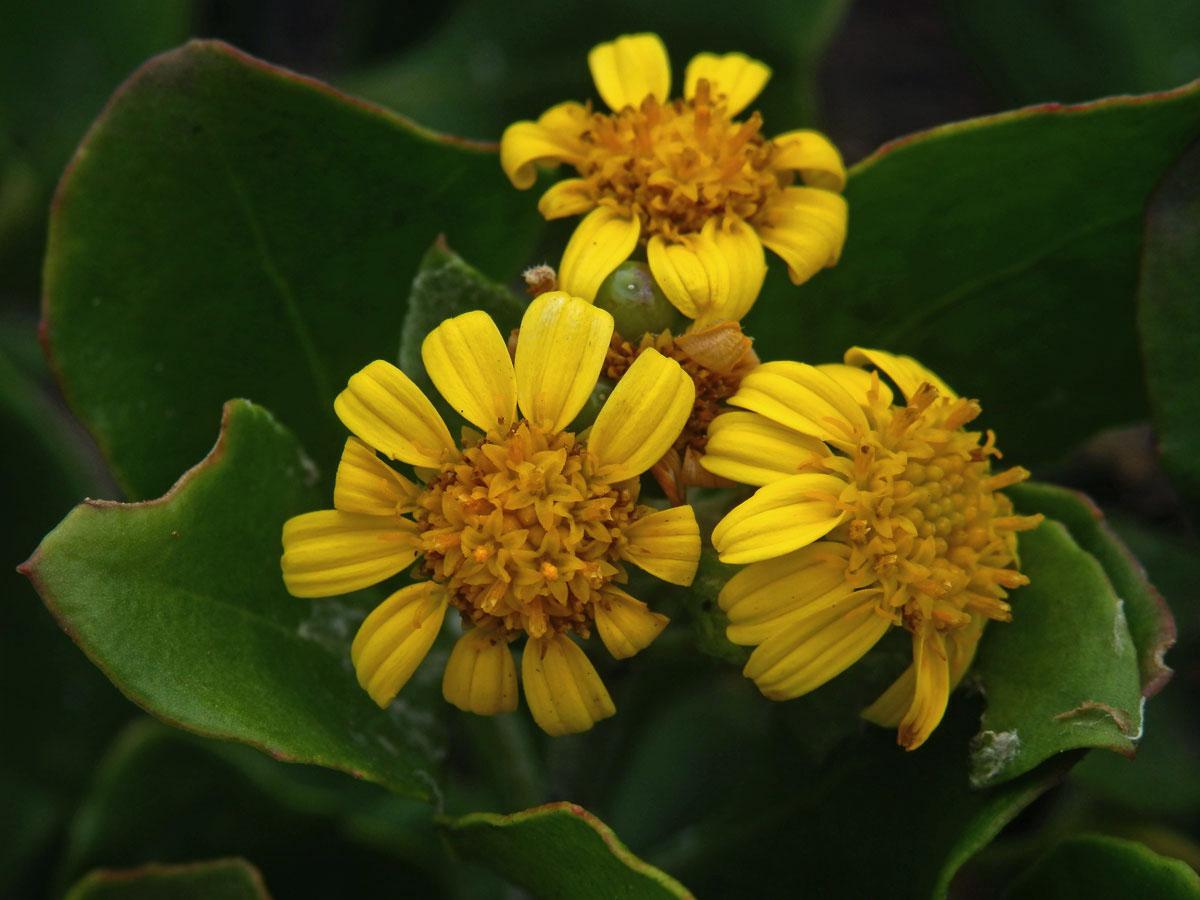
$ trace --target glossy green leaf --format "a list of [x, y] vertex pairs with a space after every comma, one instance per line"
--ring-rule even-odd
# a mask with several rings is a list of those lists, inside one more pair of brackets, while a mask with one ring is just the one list
[[211, 453], [160, 500], [131, 504], [89, 501], [76, 508], [44, 541], [23, 569], [65, 629], [128, 697], [169, 722], [202, 734], [239, 739], [284, 760], [315, 763], [346, 771], [412, 797], [429, 797], [438, 754], [432, 708], [422, 703], [422, 676], [407, 689], [408, 698], [381, 712], [357, 684], [349, 662], [349, 640], [365, 612], [363, 596], [310, 601], [291, 597], [284, 588], [279, 568], [281, 526], [289, 516], [320, 507], [312, 466], [291, 434], [266, 411], [244, 400], [228, 403], [220, 438]]
[[90, 873], [68, 892], [66, 900], [271, 900], [258, 870], [243, 859], [222, 859], [211, 861], [171, 865], [149, 864], [131, 869], [103, 869]]
[[1031, 581], [1011, 594], [1013, 622], [990, 625], [981, 641], [971, 676], [979, 682], [988, 702], [972, 752], [971, 782], [977, 786], [997, 783], [1022, 774], [1056, 753], [1076, 748], [1103, 747], [1131, 756], [1142, 731], [1142, 697], [1137, 648], [1130, 633], [1123, 606], [1101, 564], [1075, 542], [1065, 526], [1049, 518], [1035, 530], [1020, 535], [1021, 570]]
[[1055, 458], [1098, 429], [1144, 416], [1146, 407], [1133, 319], [1144, 205], [1154, 186], [1181, 152], [1200, 135], [1200, 86], [1160, 95], [1102, 101], [1075, 108], [1036, 108], [942, 127], [889, 144], [852, 169], [846, 193], [850, 211], [849, 235], [841, 262], [797, 289], [791, 286], [779, 265], [773, 263], [765, 291], [745, 323], [761, 357], [836, 362], [850, 345], [874, 346], [915, 356], [962, 394], [980, 399], [984, 412], [978, 424], [997, 430], [997, 444], [1011, 460], [1026, 464]]
[[1052, 4], [1035, 0], [942, 0], [948, 16], [974, 61], [1008, 102], [1021, 104], [1047, 101], [1076, 102], [1102, 96], [1169, 89], [1200, 76], [1200, 19], [1191, 0], [1106, 0], [1102, 4], [1081, 0], [1055, 0]]
[[332, 472], [345, 436], [333, 418], [332, 399], [351, 374], [375, 358], [394, 358], [408, 288], [423, 252], [441, 232], [492, 276], [516, 276], [543, 224], [532, 202], [508, 186], [492, 148], [439, 137], [396, 116], [212, 42], [196, 42], [146, 63], [115, 96], [76, 155], [54, 201], [45, 274], [45, 337], [62, 385], [74, 411], [95, 435], [121, 483], [135, 499], [155, 496], [207, 448], [213, 419], [227, 397], [243, 395], [268, 406], [300, 436], [324, 472]]
[[480, 812], [458, 818], [443, 818], [438, 822], [448, 841], [466, 858], [484, 862], [541, 900], [610, 900], [614, 898], [662, 898], [688, 898], [692, 895], [674, 879], [632, 855], [610, 828], [580, 806], [569, 803], [554, 803], [506, 816]]
[[1195, 351], [1200, 344], [1200, 308], [1196, 296], [1196, 286], [1200, 281], [1200, 147], [1198, 143], [1173, 168], [1154, 195], [1147, 212], [1146, 237], [1139, 294], [1139, 323], [1148, 389], [1163, 463], [1196, 519], [1200, 521], [1200, 464], [1197, 449], [1200, 445], [1200, 418], [1196, 414], [1196, 398], [1200, 390], [1200, 372]]
[[1085, 834], [1064, 840], [1042, 859], [1004, 895], [1007, 900], [1088, 900], [1099, 897], [1152, 897], [1156, 900], [1195, 900], [1200, 897], [1200, 877], [1184, 862], [1159, 855], [1140, 843], [1101, 835]]

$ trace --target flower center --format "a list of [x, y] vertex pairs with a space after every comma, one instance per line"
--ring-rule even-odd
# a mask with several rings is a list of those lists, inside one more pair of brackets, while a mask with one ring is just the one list
[[596, 461], [572, 433], [546, 432], [523, 420], [502, 436], [492, 432], [464, 451], [462, 461], [444, 464], [419, 497], [415, 516], [420, 533], [424, 575], [446, 585], [465, 622], [500, 630], [509, 639], [523, 632], [535, 638], [572, 629], [587, 638], [594, 615], [593, 605], [610, 582], [624, 583], [627, 576], [618, 558], [625, 541], [624, 532], [645, 510], [637, 505], [637, 480], [611, 485], [594, 480]]
[[864, 587], [877, 583], [882, 589], [881, 613], [917, 632], [925, 622], [943, 632], [968, 625], [972, 612], [997, 620], [1011, 620], [1005, 591], [1029, 582], [1016, 568], [1016, 532], [1037, 526], [1040, 517], [1014, 516], [1012, 502], [998, 490], [1028, 478], [1028, 471], [1018, 467], [992, 475], [989, 458], [1000, 455], [993, 445], [995, 435], [962, 430], [981, 410], [974, 401], [944, 397], [926, 383], [905, 407], [886, 405], [875, 388], [870, 411], [873, 430], [858, 436], [855, 459], [830, 459], [825, 465], [845, 469], [853, 486], [839, 501], [852, 515], [833, 534], [851, 547], [847, 575]]
[[591, 146], [578, 169], [594, 201], [639, 215], [643, 243], [656, 233], [671, 241], [683, 234], [699, 232], [708, 218], [730, 214], [749, 222], [792, 176], [770, 168], [774, 147], [759, 134], [762, 119], [757, 112], [744, 122], [733, 121], [726, 113], [723, 102], [712, 100], [709, 81], [700, 79], [693, 100], [676, 99], [665, 106], [649, 95], [637, 110], [630, 107], [613, 114], [594, 113], [582, 140]]

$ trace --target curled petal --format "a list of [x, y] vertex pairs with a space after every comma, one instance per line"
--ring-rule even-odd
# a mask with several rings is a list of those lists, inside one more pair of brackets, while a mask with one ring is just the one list
[[440, 630], [447, 606], [445, 590], [431, 581], [406, 586], [390, 596], [373, 611], [362, 624], [352, 644], [351, 657], [360, 684], [380, 707], [386, 706], [406, 683], [428, 652]]
[[699, 464], [714, 474], [738, 482], [760, 486], [819, 467], [820, 460], [830, 455], [827, 446], [818, 439], [799, 433], [756, 413], [733, 411], [718, 415], [708, 426], [708, 441]]
[[843, 161], [837, 148], [821, 133], [811, 130], [797, 130], [776, 136], [772, 141], [777, 150], [771, 160], [772, 168], [798, 171], [804, 183], [809, 186], [829, 191], [839, 192], [845, 187], [846, 175]]
[[284, 524], [282, 538], [284, 550], [281, 565], [285, 585], [290, 593], [299, 597], [323, 597], [348, 593], [377, 583], [395, 574], [413, 562], [417, 554], [415, 522], [393, 516], [366, 515], [333, 510], [322, 510], [293, 517]]
[[884, 351], [852, 346], [845, 354], [844, 359], [848, 365], [857, 366], [873, 365], [889, 377], [900, 389], [906, 399], [911, 399], [923, 383], [932, 384], [944, 397], [957, 398], [957, 394], [940, 378], [911, 357], [892, 354]]
[[940, 722], [944, 714], [950, 690], [950, 679], [948, 657], [942, 634], [928, 624], [913, 634], [914, 672], [914, 686], [912, 703], [899, 725], [898, 742], [908, 750], [913, 750], [922, 745]]
[[528, 641], [522, 655], [522, 677], [527, 702], [537, 724], [550, 735], [561, 735], [587, 731], [598, 721], [615, 714], [615, 706], [594, 668], [581, 649], [563, 633]]
[[347, 438], [336, 474], [334, 494], [335, 509], [343, 512], [382, 516], [392, 516], [413, 511], [419, 489], [416, 485], [382, 461], [373, 450], [356, 437]]
[[516, 710], [518, 693], [515, 665], [507, 641], [494, 630], [474, 627], [466, 631], [455, 644], [444, 672], [443, 683], [443, 694], [446, 700], [463, 711], [486, 715]]
[[863, 408], [870, 408], [875, 401], [881, 401], [885, 405], [891, 405], [893, 401], [893, 394], [890, 388], [876, 376], [855, 366], [842, 364], [822, 364], [815, 366], [818, 370], [829, 376], [849, 393]]
[[827, 373], [813, 366], [789, 361], [772, 361], [759, 366], [743, 378], [735, 394], [728, 403], [753, 411], [793, 430], [848, 449], [853, 447], [853, 434], [869, 431], [869, 425], [863, 410], [853, 395]]
[[537, 122], [521, 121], [508, 126], [502, 136], [500, 144], [500, 164], [515, 187], [522, 190], [531, 187], [536, 181], [535, 165], [557, 162], [579, 165], [583, 160], [587, 150], [580, 142], [579, 137], [587, 127], [588, 113], [581, 104], [570, 102], [555, 106], [542, 115]]
[[719, 226], [714, 218], [705, 224], [705, 231], [709, 231], [714, 244], [726, 263], [728, 274], [728, 293], [716, 306], [714, 314], [716, 318], [738, 321], [749, 311], [760, 293], [767, 269], [762, 244], [754, 230], [738, 218]]
[[[727, 637], [734, 643], [750, 645], [759, 644], [791, 623], [820, 612], [850, 592], [846, 577], [849, 548], [843, 542], [819, 541], [792, 553], [746, 566], [736, 573], [721, 590], [717, 601], [728, 617]], [[837, 593], [841, 587], [847, 588], [843, 593]]]
[[590, 212], [577, 226], [564, 251], [558, 274], [560, 287], [568, 293], [591, 302], [605, 279], [634, 252], [640, 232], [640, 223], [636, 216], [619, 212], [607, 206], [600, 206]]
[[800, 474], [781, 479], [758, 489], [753, 496], [730, 511], [713, 530], [712, 542], [722, 562], [737, 564], [756, 562], [794, 551], [821, 538], [839, 524], [847, 515], [835, 502], [846, 483], [836, 476], [825, 474]]
[[621, 552], [622, 557], [662, 580], [684, 586], [690, 585], [695, 575], [700, 556], [700, 535], [694, 512], [690, 506], [677, 506], [641, 517], [624, 532], [627, 542]]
[[601, 640], [614, 658], [621, 659], [631, 657], [651, 643], [670, 621], [667, 617], [649, 610], [646, 604], [615, 588], [609, 587], [595, 606], [595, 620]]
[[653, 236], [647, 244], [647, 257], [651, 272], [667, 299], [687, 317], [705, 323], [714, 319], [718, 306], [723, 303], [729, 292], [729, 277], [728, 264], [708, 235], [687, 235], [684, 242], [668, 242], [659, 235]]
[[667, 52], [657, 35], [645, 33], [618, 37], [613, 41], [599, 44], [589, 52], [588, 64], [599, 94], [612, 110], [618, 112], [627, 106], [638, 108], [647, 96], [653, 96], [661, 103], [666, 101], [670, 88], [670, 67]]
[[730, 53], [720, 56], [712, 53], [702, 52], [693, 57], [686, 68], [684, 95], [689, 100], [695, 96], [697, 83], [702, 77], [709, 81], [714, 96], [724, 95], [726, 113], [732, 117], [747, 107], [761, 92], [771, 76], [771, 69], [764, 64], [741, 53]]
[[584, 179], [574, 178], [560, 181], [548, 189], [539, 200], [538, 208], [543, 217], [550, 220], [586, 213], [595, 206], [595, 201]]
[[365, 442], [391, 459], [397, 459], [416, 466], [437, 467], [447, 458], [458, 458], [458, 451], [445, 424], [431, 403], [414, 383], [396, 367], [384, 360], [376, 360], [350, 378], [347, 387], [334, 400], [335, 413], [347, 428]]
[[444, 321], [430, 332], [422, 344], [422, 358], [428, 374], [440, 393], [461, 416], [484, 431], [505, 431], [515, 420], [517, 403], [514, 371], [507, 344], [491, 318], [484, 312], [475, 310]]
[[848, 214], [845, 200], [838, 194], [816, 188], [788, 187], [764, 209], [757, 231], [763, 245], [779, 255], [788, 264], [789, 276], [794, 284], [802, 284], [822, 268], [836, 264], [845, 240]]

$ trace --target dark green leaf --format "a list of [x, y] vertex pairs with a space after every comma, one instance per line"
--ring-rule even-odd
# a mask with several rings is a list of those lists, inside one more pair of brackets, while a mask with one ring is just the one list
[[1104, 747], [1131, 756], [1142, 730], [1142, 698], [1137, 652], [1121, 603], [1098, 560], [1079, 546], [1061, 523], [1048, 519], [1041, 526], [1020, 536], [1021, 569], [1032, 581], [1012, 594], [1013, 622], [990, 624], [981, 641], [971, 676], [981, 684], [988, 703], [973, 747], [971, 781], [977, 786], [995, 784], [1022, 774], [1053, 755], [1075, 748]]
[[357, 685], [349, 661], [349, 639], [364, 613], [358, 597], [307, 601], [288, 596], [279, 572], [280, 530], [287, 517], [319, 506], [312, 467], [291, 434], [262, 409], [244, 400], [228, 403], [221, 436], [213, 451], [160, 500], [134, 504], [90, 501], [76, 508], [46, 539], [23, 569], [64, 627], [125, 694], [160, 717], [191, 731], [245, 741], [284, 760], [315, 763], [346, 771], [412, 797], [429, 797], [438, 756], [433, 713], [421, 703], [422, 684], [410, 685], [408, 701], [380, 711]]
[[1194, 517], [1200, 520], [1200, 417], [1196, 413], [1196, 399], [1200, 394], [1200, 367], [1197, 363], [1196, 348], [1200, 346], [1200, 312], [1195, 285], [1200, 284], [1200, 143], [1182, 158], [1155, 193], [1148, 210], [1139, 299], [1139, 323], [1148, 389], [1163, 462]]
[[1097, 897], [1144, 897], [1159, 900], [1195, 900], [1200, 897], [1200, 877], [1184, 862], [1159, 855], [1140, 843], [1099, 835], [1079, 835], [1063, 841], [1041, 860], [1004, 895], [1009, 900], [1076, 900], [1090, 900]]
[[300, 436], [324, 472], [332, 472], [345, 436], [333, 420], [332, 398], [351, 374], [375, 358], [393, 358], [405, 311], [403, 299], [425, 248], [442, 232], [490, 275], [516, 276], [542, 224], [534, 203], [507, 184], [492, 149], [437, 136], [388, 113], [214, 43], [197, 42], [148, 62], [117, 94], [77, 154], [54, 202], [46, 270], [45, 335], [70, 405], [95, 435], [123, 485], [136, 498], [155, 496], [206, 449], [213, 419], [225, 398], [242, 395], [268, 405]]
[[942, 127], [892, 143], [853, 168], [846, 192], [850, 210], [849, 235], [841, 262], [796, 290], [774, 263], [764, 293], [745, 323], [761, 357], [836, 362], [850, 345], [874, 346], [915, 356], [963, 394], [982, 400], [982, 426], [996, 429], [999, 447], [1013, 460], [1026, 463], [1053, 459], [1096, 430], [1146, 415], [1133, 317], [1144, 202], [1164, 172], [1200, 132], [1200, 86], [1161, 95], [1103, 101], [1075, 108], [1038, 108]]
[[464, 857], [484, 862], [541, 900], [574, 900], [626, 898], [686, 898], [692, 895], [674, 879], [634, 856], [605, 824], [577, 804], [554, 803], [506, 816], [480, 812], [458, 818], [442, 818], [439, 823], [447, 839]]
[[1200, 76], [1200, 19], [1191, 0], [1106, 0], [1102, 4], [1081, 0], [1057, 0], [1051, 3], [1023, 0], [944, 0], [947, 14], [978, 65], [1010, 103], [1023, 104], [1047, 101], [1076, 102], [1107, 95], [1147, 92], [1171, 88]]
[[90, 873], [68, 892], [66, 900], [271, 900], [261, 876], [251, 864], [242, 859], [223, 859], [211, 861], [170, 865], [149, 864], [133, 869], [102, 869]]

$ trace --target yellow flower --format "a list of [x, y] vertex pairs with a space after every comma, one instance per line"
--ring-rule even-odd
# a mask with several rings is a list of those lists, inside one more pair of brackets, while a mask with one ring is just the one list
[[793, 282], [799, 284], [838, 259], [846, 233], [845, 172], [838, 150], [823, 136], [811, 130], [791, 131], [769, 140], [760, 135], [761, 118], [757, 112], [742, 122], [734, 119], [761, 92], [771, 73], [766, 66], [741, 54], [698, 54], [686, 67], [683, 98], [668, 102], [670, 67], [664, 46], [656, 35], [640, 33], [595, 46], [587, 59], [598, 91], [613, 112], [607, 115], [573, 101], [556, 105], [535, 121], [520, 121], [505, 129], [500, 150], [502, 166], [516, 188], [527, 189], [536, 182], [535, 164], [557, 162], [573, 165], [579, 176], [556, 183], [540, 198], [539, 209], [548, 220], [587, 213], [567, 245], [559, 271], [559, 286], [591, 301], [604, 279], [642, 244], [654, 277], [670, 301], [685, 315], [703, 325], [719, 319], [741, 320], [757, 297], [765, 275], [764, 245], [785, 259]]
[[[430, 378], [449, 404], [484, 434], [470, 432], [459, 448], [433, 405], [403, 373], [387, 362], [375, 361], [354, 376], [335, 402], [335, 412], [351, 432], [335, 478], [334, 509], [298, 515], [283, 526], [283, 576], [290, 593], [308, 598], [356, 591], [395, 575], [420, 557], [419, 572], [429, 579], [397, 590], [364, 620], [350, 650], [360, 683], [382, 708], [395, 697], [434, 643], [449, 605], [458, 609], [466, 629], [453, 648], [442, 682], [445, 699], [464, 710], [487, 715], [517, 708], [516, 668], [507, 644], [528, 635], [521, 660], [525, 695], [537, 723], [551, 735], [582, 731], [616, 711], [605, 687], [570, 632], [588, 638], [593, 622], [610, 654], [625, 659], [651, 643], [668, 621], [618, 587], [626, 581], [625, 561], [671, 583], [691, 584], [699, 557], [699, 533], [691, 507], [659, 511], [638, 504], [638, 477], [671, 445], [691, 410], [693, 383], [675, 362], [653, 351], [643, 354], [612, 393], [589, 431], [578, 435], [568, 429], [594, 388], [614, 327], [609, 313], [563, 293], [546, 293], [531, 303], [523, 319], [514, 360], [492, 319], [477, 310], [445, 321], [427, 336], [421, 353]], [[414, 484], [376, 454], [414, 466], [424, 484]]]
[[[913, 665], [863, 714], [874, 723], [899, 728], [899, 743], [911, 751], [922, 744], [942, 719], [949, 694], [969, 665], [986, 619], [1011, 620], [1006, 591], [1029, 582], [1017, 569], [1016, 532], [1038, 526], [1042, 516], [1014, 516], [1012, 504], [999, 490], [1029, 477], [1022, 467], [992, 474], [989, 458], [995, 456], [994, 435], [963, 430], [981, 412], [977, 402], [961, 398], [913, 358], [853, 347], [842, 364], [813, 366], [792, 362], [767, 362], [746, 376], [730, 403], [746, 410], [726, 413], [713, 420], [702, 465], [715, 474], [760, 487], [751, 498], [733, 509], [716, 527], [711, 538], [723, 562], [749, 565], [730, 579], [718, 598], [729, 619], [728, 638], [735, 643], [755, 646], [744, 672], [769, 699], [789, 699], [811, 691], [852, 665], [895, 624], [912, 632]], [[865, 366], [875, 365], [902, 391], [906, 403], [893, 405], [893, 391]]]

